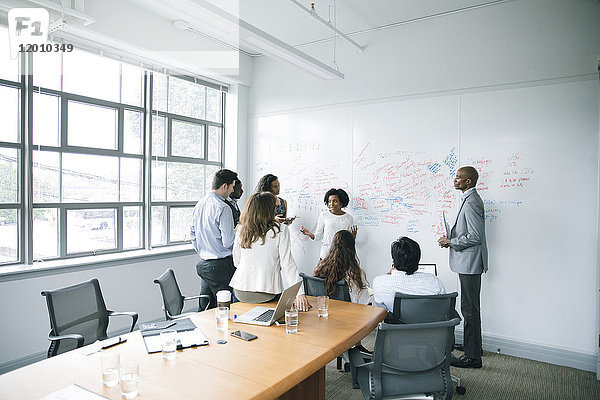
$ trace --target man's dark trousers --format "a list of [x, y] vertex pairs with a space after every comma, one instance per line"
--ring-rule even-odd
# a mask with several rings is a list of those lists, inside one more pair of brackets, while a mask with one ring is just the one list
[[461, 289], [461, 311], [464, 321], [464, 335], [463, 339], [464, 345], [464, 355], [473, 359], [481, 359], [482, 338], [481, 331], [480, 302], [481, 278], [481, 274], [459, 274], [459, 278]]
[[[197, 273], [202, 279], [200, 294], [207, 294], [211, 296], [209, 308], [213, 308], [216, 307], [216, 293], [221, 290], [228, 290], [232, 293], [232, 289], [229, 284], [236, 269], [234, 265], [232, 256], [219, 259], [206, 260], [200, 259], [196, 266]], [[200, 299], [200, 309], [203, 310], [206, 306], [206, 299]]]

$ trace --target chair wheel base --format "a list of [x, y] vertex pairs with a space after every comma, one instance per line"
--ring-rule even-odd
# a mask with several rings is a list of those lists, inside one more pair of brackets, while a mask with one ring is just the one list
[[462, 386], [457, 386], [456, 388], [456, 392], [460, 395], [464, 395], [466, 392], [466, 388]]

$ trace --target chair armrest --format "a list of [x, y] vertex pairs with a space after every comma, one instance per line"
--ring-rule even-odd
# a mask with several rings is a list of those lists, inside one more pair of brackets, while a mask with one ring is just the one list
[[352, 366], [356, 368], [365, 367], [370, 368], [373, 363], [372, 361], [368, 362], [364, 362], [364, 356], [360, 351], [359, 349], [355, 348], [349, 348], [348, 353], [349, 361]]
[[114, 316], [130, 316], [132, 319], [132, 323], [131, 327], [130, 332], [133, 332], [135, 326], [138, 319], [138, 313], [134, 312], [121, 312], [108, 310], [108, 313], [109, 317]]
[[184, 299], [184, 301], [197, 299], [204, 298], [210, 299], [210, 295], [197, 295], [195, 296], [184, 296], [183, 301]]
[[76, 340], [77, 344], [76, 348], [79, 348], [83, 346], [84, 342], [84, 338], [82, 335], [78, 334], [55, 335], [52, 335], [52, 331], [50, 331], [48, 335], [48, 340], [52, 341], [56, 341], [68, 339]]
[[189, 296], [184, 296], [183, 301], [192, 300], [203, 298], [205, 298], [209, 300], [204, 311], [206, 311], [210, 305], [211, 296], [210, 295], [202, 294], [203, 295]]

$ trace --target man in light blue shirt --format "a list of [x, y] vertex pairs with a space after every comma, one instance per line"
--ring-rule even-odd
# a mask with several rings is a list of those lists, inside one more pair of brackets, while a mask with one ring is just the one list
[[[215, 173], [212, 184], [212, 191], [196, 204], [193, 213], [190, 234], [192, 243], [200, 258], [196, 266], [197, 272], [202, 279], [201, 294], [211, 294], [210, 307], [216, 306], [216, 293], [220, 290], [232, 290], [229, 283], [235, 271], [232, 256], [232, 251], [234, 240], [234, 227], [232, 211], [226, 200], [233, 191], [237, 176], [235, 172], [225, 169], [221, 169]], [[200, 304], [202, 310], [207, 304]]]

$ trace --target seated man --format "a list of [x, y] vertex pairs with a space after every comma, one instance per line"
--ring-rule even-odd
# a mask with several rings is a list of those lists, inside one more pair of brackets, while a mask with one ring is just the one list
[[421, 256], [421, 252], [419, 244], [413, 240], [407, 237], [402, 237], [392, 243], [391, 248], [391, 253], [393, 261], [393, 266], [388, 274], [375, 277], [373, 281], [373, 287], [375, 305], [386, 308], [389, 312], [393, 312], [395, 293], [400, 292], [405, 294], [418, 295], [432, 295], [445, 293], [445, 289], [442, 282], [434, 275], [429, 273], [417, 272], [418, 266]]

